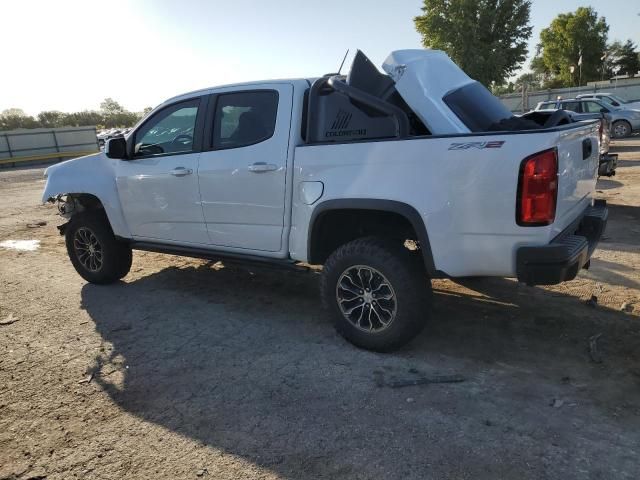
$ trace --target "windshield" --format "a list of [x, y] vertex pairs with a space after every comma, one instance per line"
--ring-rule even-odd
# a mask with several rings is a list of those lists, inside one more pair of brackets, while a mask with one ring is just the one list
[[620, 102], [612, 97], [604, 96], [594, 96], [592, 97], [585, 97], [585, 99], [589, 99], [591, 98], [595, 100], [598, 100], [602, 102], [608, 106], [615, 109], [618, 107], [612, 103], [617, 101], [618, 105]]
[[498, 98], [491, 94], [483, 85], [478, 82], [473, 82], [457, 89], [445, 96], [443, 100], [462, 122], [473, 132], [481, 132], [488, 131], [490, 127], [504, 119], [511, 118], [513, 115]]
[[555, 109], [556, 107], [556, 102], [541, 102], [536, 106], [536, 110], [547, 109]]
[[613, 100], [621, 104], [624, 104], [629, 103], [629, 102], [615, 95], [610, 95], [607, 97], [603, 97], [603, 100], [608, 100], [609, 102], [612, 100]]

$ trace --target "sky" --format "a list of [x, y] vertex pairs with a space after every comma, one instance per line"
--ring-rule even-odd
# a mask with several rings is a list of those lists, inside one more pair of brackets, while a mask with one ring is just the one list
[[[0, 111], [14, 106], [34, 115], [43, 110], [75, 111], [98, 108], [104, 97], [112, 97], [129, 110], [140, 111], [183, 92], [229, 83], [265, 79], [319, 76], [337, 69], [347, 49], [362, 49], [379, 67], [392, 50], [421, 47], [420, 38], [414, 29], [413, 18], [420, 13], [421, 0], [372, 1], [368, 0], [324, 0], [320, 2], [297, 0], [101, 0], [10, 0], [2, 3], [0, 19], [1, 70], [0, 79]], [[531, 22], [534, 28], [530, 43], [530, 57], [534, 54], [540, 31], [558, 14], [574, 10], [580, 6], [593, 6], [610, 24], [609, 40], [625, 40], [629, 38], [640, 44], [640, 0], [613, 2], [609, 0], [533, 0]]]

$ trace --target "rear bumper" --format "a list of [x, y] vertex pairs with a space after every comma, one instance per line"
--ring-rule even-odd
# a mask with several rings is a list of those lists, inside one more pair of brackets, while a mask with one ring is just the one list
[[578, 224], [573, 224], [554, 239], [550, 244], [541, 246], [524, 246], [517, 249], [516, 256], [517, 279], [529, 285], [549, 285], [571, 280], [575, 278], [579, 270], [587, 264], [601, 237], [606, 227], [608, 212], [605, 200], [596, 200], [594, 205], [586, 209]]
[[598, 176], [614, 176], [616, 171], [618, 156], [617, 154], [607, 154], [609, 153], [601, 155], [599, 163]]

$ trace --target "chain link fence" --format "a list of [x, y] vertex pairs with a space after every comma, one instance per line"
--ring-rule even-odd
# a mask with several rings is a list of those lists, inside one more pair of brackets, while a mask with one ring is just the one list
[[97, 152], [98, 147], [95, 127], [67, 127], [50, 129], [45, 128], [5, 131], [0, 131], [0, 166], [13, 166], [19, 164], [53, 161], [76, 157]]
[[535, 108], [538, 103], [544, 101], [555, 100], [559, 97], [566, 99], [573, 98], [577, 95], [581, 94], [602, 92], [611, 93], [626, 100], [635, 100], [640, 99], [640, 78], [638, 79], [626, 79], [616, 82], [615, 80], [603, 82], [596, 82], [588, 86], [555, 89], [551, 89], [536, 91], [530, 91], [525, 88], [520, 92], [499, 96], [503, 103], [514, 113], [524, 113]]

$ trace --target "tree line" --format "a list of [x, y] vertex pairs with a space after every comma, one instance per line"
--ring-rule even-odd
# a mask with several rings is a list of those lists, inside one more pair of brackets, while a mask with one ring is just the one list
[[87, 110], [68, 113], [54, 110], [41, 112], [34, 116], [27, 115], [21, 108], [9, 108], [0, 113], [0, 131], [30, 128], [50, 128], [92, 126], [100, 128], [124, 128], [132, 126], [152, 109], [149, 107], [145, 108], [143, 112], [129, 112], [116, 101], [107, 97], [100, 105], [100, 110]]
[[[530, 64], [530, 70], [513, 79], [513, 75], [521, 68], [529, 53], [527, 43], [532, 34], [530, 20], [531, 0], [423, 0], [422, 14], [414, 18], [414, 23], [425, 47], [443, 50], [469, 75], [492, 89], [495, 94], [518, 91], [524, 86], [531, 89], [570, 87], [619, 75], [635, 76], [640, 69], [640, 55], [633, 40], [608, 42], [609, 24], [591, 7], [580, 7], [574, 12], [559, 14], [541, 33], [534, 57]], [[107, 98], [100, 105], [100, 109], [69, 113], [57, 111], [43, 111], [34, 117], [17, 108], [8, 109], [0, 113], [0, 130], [43, 127], [48, 128], [71, 126], [96, 126], [100, 128], [129, 127], [135, 124], [150, 108], [138, 113], [128, 111], [113, 99]]]
[[425, 47], [443, 50], [469, 75], [492, 89], [496, 94], [519, 90], [524, 83], [529, 88], [554, 88], [584, 85], [588, 82], [611, 78], [615, 75], [636, 76], [640, 68], [640, 56], [637, 46], [632, 40], [608, 42], [609, 26], [604, 18], [591, 7], [580, 7], [574, 12], [559, 14], [541, 33], [529, 71], [522, 74], [517, 79], [510, 79], [522, 66], [529, 53], [527, 43], [532, 34], [530, 20], [531, 0], [423, 0], [422, 14], [414, 18], [414, 23]]

